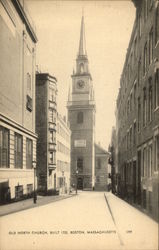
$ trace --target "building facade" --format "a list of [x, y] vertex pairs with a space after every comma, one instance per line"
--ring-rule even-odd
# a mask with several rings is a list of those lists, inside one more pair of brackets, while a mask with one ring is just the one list
[[146, 0], [142, 1], [133, 1], [136, 7], [136, 17], [129, 45], [121, 78], [119, 92], [117, 100], [117, 110], [116, 114], [117, 124], [117, 141], [118, 165], [120, 176], [120, 196], [126, 199], [130, 202], [138, 205], [145, 211], [150, 214], [153, 218], [158, 219], [158, 182], [159, 160], [159, 1], [155, 0]]
[[56, 110], [57, 82], [56, 78], [47, 73], [37, 73], [36, 76], [36, 131], [38, 135], [37, 148], [37, 168], [38, 188], [38, 192], [43, 194], [56, 193], [56, 124], [57, 114]]
[[[72, 88], [69, 97], [67, 106], [68, 110], [68, 120], [70, 124], [71, 134], [71, 184], [76, 186], [76, 181], [79, 189], [91, 189], [94, 187], [95, 175], [95, 146], [94, 142], [95, 138], [95, 106], [94, 93], [91, 75], [89, 71], [89, 65], [85, 45], [84, 17], [82, 17], [81, 26], [80, 38], [79, 49], [76, 61], [76, 72], [73, 72], [72, 77]], [[78, 174], [78, 176], [75, 175]]]
[[2, 0], [0, 3], [0, 50], [1, 57], [0, 64], [0, 202], [2, 203], [11, 200], [17, 200], [27, 196], [31, 195], [34, 187], [34, 173], [32, 161], [36, 161], [36, 146], [37, 136], [35, 133], [35, 47], [37, 40], [33, 23], [28, 14], [25, 1], [14, 0], [16, 1]]
[[56, 160], [57, 166], [56, 170], [57, 184], [57, 190], [59, 190], [59, 193], [62, 194], [69, 193], [70, 189], [70, 166], [71, 158], [70, 160], [71, 153], [70, 149], [71, 141], [71, 131], [70, 131], [68, 122], [66, 121], [66, 117], [62, 117], [61, 115], [57, 113], [57, 147]]
[[109, 179], [108, 163], [109, 153], [100, 146], [101, 145], [95, 144], [95, 184], [94, 188], [95, 190], [104, 191], [108, 191]]
[[109, 146], [109, 148], [110, 156], [108, 161], [111, 167], [110, 180], [111, 178], [111, 185], [112, 193], [117, 194], [115, 193], [119, 192], [118, 187], [119, 187], [118, 183], [119, 179], [118, 171], [117, 156], [117, 140], [116, 131], [115, 127], [112, 127], [111, 142]]

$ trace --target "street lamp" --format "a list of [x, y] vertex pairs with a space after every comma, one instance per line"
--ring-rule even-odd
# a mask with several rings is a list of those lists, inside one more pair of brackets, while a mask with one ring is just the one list
[[78, 179], [78, 169], [76, 169], [76, 193], [77, 195], [77, 191]]
[[35, 185], [36, 181], [36, 161], [32, 161], [32, 163], [34, 171], [34, 192], [33, 199], [34, 205], [36, 203], [37, 199], [36, 189]]

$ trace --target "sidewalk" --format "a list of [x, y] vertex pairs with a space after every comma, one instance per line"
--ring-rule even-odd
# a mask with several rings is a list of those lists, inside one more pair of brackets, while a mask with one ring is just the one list
[[33, 200], [33, 198], [28, 199], [12, 203], [0, 206], [0, 216], [2, 216], [17, 212], [31, 208], [32, 208], [44, 205], [57, 201], [72, 197], [73, 196], [77, 195], [73, 193], [70, 194], [59, 195], [51, 196], [37, 196], [37, 201], [34, 205]]
[[132, 245], [134, 250], [138, 249], [143, 250], [141, 249], [148, 250], [152, 250], [158, 249], [158, 223], [142, 212], [137, 209], [118, 197], [110, 193], [105, 192], [106, 202], [107, 203], [113, 220], [117, 230], [123, 243], [123, 245], [127, 246], [127, 249], [132, 249]]

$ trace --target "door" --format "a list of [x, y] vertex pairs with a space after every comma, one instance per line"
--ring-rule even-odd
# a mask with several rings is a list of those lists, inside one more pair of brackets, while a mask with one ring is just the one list
[[77, 189], [83, 190], [83, 178], [82, 177], [78, 177], [77, 185]]
[[133, 161], [133, 200], [136, 204], [136, 161]]
[[137, 187], [137, 191], [138, 203], [140, 206], [141, 202], [141, 151], [138, 151], [138, 159], [137, 166], [138, 170], [137, 171], [138, 178]]

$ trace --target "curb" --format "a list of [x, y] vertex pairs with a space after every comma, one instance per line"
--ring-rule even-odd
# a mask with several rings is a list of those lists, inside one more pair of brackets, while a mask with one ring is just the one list
[[18, 208], [14, 210], [7, 212], [3, 211], [5, 212], [3, 213], [4, 212], [0, 213], [0, 217], [7, 216], [7, 215], [19, 212], [30, 209], [38, 207], [47, 205], [48, 204], [52, 203], [66, 199], [71, 198], [75, 196], [76, 196], [76, 194], [72, 194], [72, 195], [64, 197], [60, 197], [60, 195], [57, 199], [49, 200], [43, 203], [40, 201], [39, 203], [33, 204], [33, 203], [25, 207], [23, 207], [19, 209]]

